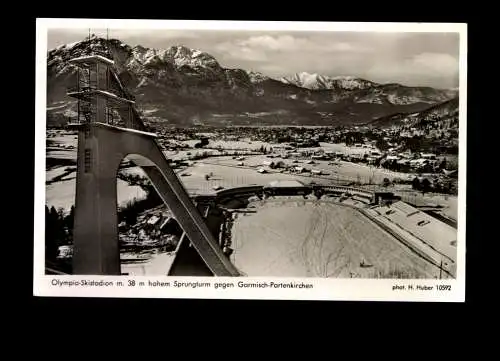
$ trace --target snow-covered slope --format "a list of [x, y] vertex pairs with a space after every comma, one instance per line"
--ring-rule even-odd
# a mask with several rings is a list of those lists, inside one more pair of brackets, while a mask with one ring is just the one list
[[379, 118], [370, 123], [374, 126], [380, 126], [384, 127], [395, 126], [401, 126], [417, 128], [437, 128], [442, 130], [453, 129], [458, 129], [459, 115], [459, 97], [454, 98], [435, 105], [433, 105], [422, 111], [413, 113], [400, 113]]

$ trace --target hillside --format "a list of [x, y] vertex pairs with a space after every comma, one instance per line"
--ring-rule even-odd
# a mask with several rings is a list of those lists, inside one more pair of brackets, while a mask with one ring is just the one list
[[426, 129], [439, 129], [443, 130], [454, 129], [458, 129], [459, 113], [459, 98], [458, 96], [454, 98], [432, 106], [423, 111], [411, 113], [400, 113], [389, 116], [382, 117], [370, 122], [370, 125], [381, 127], [399, 126], [407, 128]]
[[[136, 98], [137, 104], [147, 122], [157, 122], [181, 126], [197, 124], [224, 125], [233, 124], [264, 124], [329, 125], [366, 123], [374, 119], [397, 113], [417, 112], [455, 96], [457, 92], [428, 88], [409, 87], [397, 84], [379, 84], [353, 77], [333, 78], [322, 76], [308, 77], [302, 73], [302, 78], [292, 77], [287, 80], [271, 78], [259, 73], [248, 72], [242, 69], [224, 69], [215, 58], [208, 53], [178, 45], [165, 49], [150, 49], [139, 45], [132, 47], [116, 39], [109, 40], [93, 37], [83, 41], [58, 47], [49, 51], [47, 59], [47, 112], [49, 124], [63, 123], [71, 116], [75, 115], [75, 102], [66, 96], [66, 89], [76, 84], [76, 68], [68, 63], [69, 59], [84, 54], [90, 49], [109, 49], [115, 62], [121, 80]], [[315, 79], [321, 82], [321, 86], [313, 84]]]

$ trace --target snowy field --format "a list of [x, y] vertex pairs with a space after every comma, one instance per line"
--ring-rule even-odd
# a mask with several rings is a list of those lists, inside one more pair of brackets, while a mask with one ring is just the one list
[[143, 261], [127, 262], [128, 263], [122, 262], [137, 258], [137, 254], [121, 254], [122, 263], [121, 266], [121, 272], [133, 276], [154, 276], [167, 275], [170, 268], [175, 258], [174, 254], [170, 252], [165, 252], [161, 253], [157, 253], [149, 256]]
[[72, 133], [70, 134], [62, 133], [64, 134], [54, 134], [53, 136], [46, 138], [49, 140], [59, 146], [65, 147], [70, 146], [72, 146], [76, 148], [77, 144], [77, 135]]
[[[288, 166], [303, 167], [310, 170], [319, 170], [323, 173], [318, 177], [312, 176], [308, 173], [288, 175], [284, 174], [281, 175], [273, 173], [279, 177], [299, 177], [304, 179], [319, 178], [327, 178], [334, 182], [348, 182], [359, 181], [366, 184], [371, 183], [382, 184], [384, 178], [388, 178], [391, 180], [396, 178], [407, 179], [409, 174], [389, 171], [382, 168], [378, 168], [361, 164], [339, 161], [334, 162], [322, 160], [314, 160], [314, 164], [310, 164], [303, 160], [298, 160], [295, 164], [293, 159], [284, 159], [279, 157], [273, 158], [269, 158], [263, 155], [245, 156], [242, 161], [226, 157], [209, 158], [197, 161], [195, 167], [204, 164], [205, 166], [214, 165], [234, 167], [240, 170], [245, 174], [244, 169], [250, 168], [255, 173], [260, 166], [266, 167], [266, 162], [282, 162]], [[231, 177], [234, 173], [234, 171], [227, 170], [220, 173], [227, 173], [227, 177]], [[279, 172], [278, 168], [270, 172]], [[237, 165], [243, 161], [243, 166]]]
[[[274, 145], [267, 142], [246, 140], [234, 141], [214, 140], [210, 139], [208, 145], [204, 148], [210, 149], [214, 148], [218, 148], [234, 150], [258, 150], [263, 146], [269, 149]], [[193, 148], [200, 140], [188, 140], [186, 141], [181, 142], [188, 145]]]
[[[206, 162], [202, 161], [196, 162], [194, 165], [179, 173], [181, 175], [180, 178], [188, 192], [195, 194], [211, 193], [215, 187], [221, 187], [228, 188], [249, 185], [266, 185], [275, 180], [297, 180], [307, 184], [314, 179], [307, 175], [302, 176], [295, 174], [273, 173], [258, 173], [256, 168], [232, 167], [220, 164], [210, 163], [212, 159]], [[212, 174], [208, 181], [204, 177], [208, 174]], [[189, 174], [184, 177], [183, 174]], [[315, 180], [318, 184], [320, 181]]]
[[[69, 179], [71, 180], [57, 182], [47, 185], [46, 186], [46, 205], [50, 207], [54, 206], [57, 209], [62, 208], [66, 211], [70, 210], [71, 206], [75, 204], [76, 184], [76, 178]], [[117, 179], [117, 187], [118, 205], [122, 205], [135, 198], [141, 199], [146, 197], [146, 193], [138, 186], [130, 186], [124, 181]]]
[[294, 200], [255, 202], [257, 213], [239, 214], [233, 225], [232, 234], [234, 253], [231, 257], [233, 263], [248, 276], [301, 277], [328, 277], [347, 278], [351, 277], [370, 278], [434, 278], [437, 274], [438, 270], [411, 251], [354, 209], [336, 204]]
[[53, 158], [69, 160], [73, 160], [76, 162], [77, 153], [77, 149], [49, 148], [51, 149], [47, 149], [46, 156], [48, 158]]
[[119, 173], [121, 173], [125, 175], [133, 175], [137, 176], [146, 177], [146, 175], [142, 168], [138, 167], [130, 167], [128, 168], [124, 168], [119, 170]]
[[46, 181], [50, 181], [57, 177], [58, 177], [66, 173], [66, 166], [62, 166], [62, 167], [53, 168], [49, 170], [46, 171]]
[[322, 149], [328, 152], [340, 152], [344, 154], [351, 155], [360, 155], [369, 154], [370, 151], [374, 151], [381, 152], [377, 148], [373, 147], [367, 147], [363, 148], [362, 146], [347, 146], [344, 144], [338, 144], [326, 143], [320, 142], [320, 147], [314, 148], [305, 148], [308, 149], [315, 149], [317, 150]]
[[[72, 133], [57, 131], [47, 131], [47, 141], [50, 141], [51, 145], [46, 148], [46, 156], [49, 158], [67, 159], [71, 159], [76, 160], [77, 152], [77, 135]], [[73, 149], [69, 149], [70, 146]]]

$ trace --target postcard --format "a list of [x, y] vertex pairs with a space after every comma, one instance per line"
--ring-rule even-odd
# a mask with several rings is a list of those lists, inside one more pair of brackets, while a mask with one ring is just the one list
[[356, 23], [74, 19], [37, 19], [35, 176], [34, 296], [384, 301], [459, 302], [465, 301], [465, 255], [467, 56], [467, 24], [440, 23]]

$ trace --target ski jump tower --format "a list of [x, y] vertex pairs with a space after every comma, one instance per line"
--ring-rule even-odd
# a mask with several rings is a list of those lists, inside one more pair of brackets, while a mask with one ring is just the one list
[[147, 132], [134, 106], [135, 100], [123, 87], [115, 71], [113, 59], [107, 51], [92, 51], [87, 55], [83, 55], [69, 61], [78, 68], [76, 87], [69, 89], [67, 95], [78, 100], [78, 115], [76, 121], [69, 124], [78, 129], [78, 144], [74, 235], [73, 274], [100, 275], [121, 275], [121, 270], [117, 220], [117, 174], [120, 163], [126, 157], [142, 168], [163, 200], [168, 206], [194, 248], [211, 272], [217, 276], [240, 276], [239, 272], [224, 254], [206, 224], [201, 214], [192, 201], [175, 173], [170, 167], [156, 140], [156, 134]]

